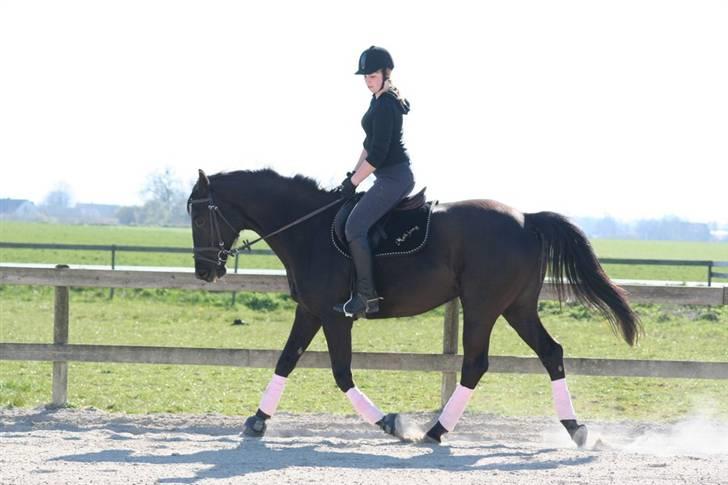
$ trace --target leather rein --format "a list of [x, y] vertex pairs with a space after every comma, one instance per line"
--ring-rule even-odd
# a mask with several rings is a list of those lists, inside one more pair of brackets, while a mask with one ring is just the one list
[[[264, 236], [256, 238], [254, 241], [244, 240], [243, 244], [234, 249], [233, 247], [239, 238], [239, 232], [233, 226], [222, 213], [214, 200], [211, 191], [207, 198], [188, 199], [188, 207], [194, 204], [207, 203], [210, 219], [210, 241], [214, 241], [212, 246], [206, 247], [193, 247], [194, 259], [212, 263], [218, 266], [223, 266], [229, 256], [234, 256], [238, 254], [242, 251], [250, 251], [251, 247], [262, 240], [265, 240], [309, 219], [330, 208], [337, 204], [346, 200], [345, 198], [340, 198], [305, 215]], [[222, 236], [220, 219], [231, 229], [233, 233], [238, 235], [233, 241], [230, 249], [226, 249]], [[204, 252], [216, 251], [217, 260], [211, 258], [204, 255]]]

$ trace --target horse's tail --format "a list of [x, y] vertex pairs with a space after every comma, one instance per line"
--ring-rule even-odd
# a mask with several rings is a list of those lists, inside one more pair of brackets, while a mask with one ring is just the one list
[[[542, 246], [542, 262], [550, 272], [559, 300], [563, 301], [565, 294], [571, 293], [581, 302], [590, 307], [596, 309], [605, 316], [614, 330], [622, 335], [628, 344], [633, 345], [642, 330], [638, 316], [633, 312], [625, 298], [625, 291], [612, 283], [602, 268], [585, 234], [562, 215], [551, 212], [525, 214], [525, 227], [536, 232], [541, 236]], [[564, 279], [568, 280], [569, 288]]]

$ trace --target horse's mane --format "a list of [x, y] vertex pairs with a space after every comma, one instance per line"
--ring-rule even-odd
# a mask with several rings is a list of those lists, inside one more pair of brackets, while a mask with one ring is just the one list
[[269, 185], [274, 186], [287, 185], [288, 191], [299, 193], [303, 195], [317, 195], [330, 193], [330, 191], [321, 187], [320, 183], [312, 178], [301, 174], [297, 174], [292, 177], [282, 175], [270, 168], [255, 170], [245, 170], [230, 172], [221, 172], [210, 176], [211, 181], [218, 178], [230, 176], [235, 177], [254, 177], [256, 181], [263, 185]]

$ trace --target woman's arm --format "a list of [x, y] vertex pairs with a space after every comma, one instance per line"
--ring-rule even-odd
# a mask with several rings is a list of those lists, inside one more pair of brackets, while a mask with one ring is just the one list
[[351, 180], [354, 186], [358, 185], [369, 176], [384, 159], [389, 151], [392, 136], [394, 117], [391, 104], [385, 104], [379, 106], [375, 112], [375, 116], [373, 120], [373, 129], [371, 146], [372, 148], [372, 154], [364, 149]]
[[363, 149], [359, 159], [354, 169], [355, 173], [360, 167], [364, 161], [366, 161], [368, 154], [366, 149]]
[[357, 166], [354, 175], [350, 178], [354, 186], [357, 186], [363, 181], [372, 173], [375, 171], [375, 167], [370, 164], [367, 160], [363, 158]]

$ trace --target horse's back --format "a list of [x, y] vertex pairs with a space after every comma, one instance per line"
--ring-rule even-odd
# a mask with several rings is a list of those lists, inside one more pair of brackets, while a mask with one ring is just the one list
[[498, 201], [486, 199], [474, 199], [441, 204], [433, 215], [433, 238], [441, 242], [438, 247], [449, 246], [452, 252], [451, 257], [456, 263], [460, 274], [469, 272], [488, 277], [489, 281], [530, 279], [534, 270], [538, 271], [540, 252], [540, 243], [536, 234], [524, 227], [525, 217], [523, 213]]
[[433, 224], [449, 231], [456, 231], [463, 239], [463, 243], [494, 244], [506, 243], [511, 244], [527, 243], [533, 239], [533, 234], [524, 230], [525, 217], [523, 213], [509, 206], [498, 201], [487, 199], [473, 199], [446, 203], [438, 205], [433, 216]]

